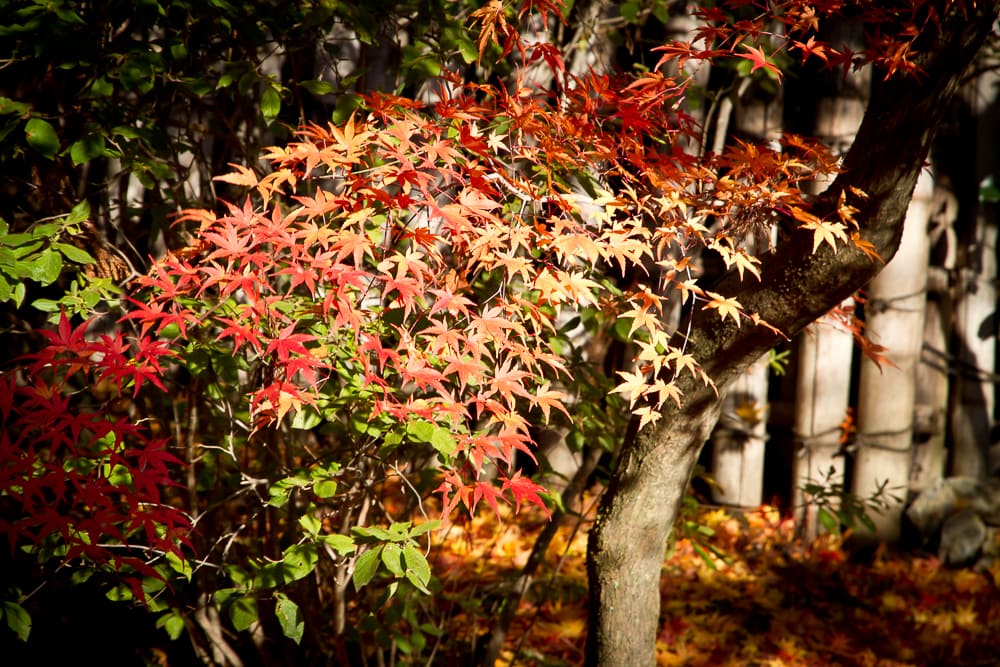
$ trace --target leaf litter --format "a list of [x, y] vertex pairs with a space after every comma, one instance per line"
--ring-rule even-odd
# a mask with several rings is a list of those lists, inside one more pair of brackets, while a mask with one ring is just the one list
[[[670, 546], [661, 574], [661, 620], [655, 647], [657, 666], [768, 667], [919, 667], [930, 665], [961, 667], [997, 665], [1000, 660], [1000, 562], [981, 571], [948, 568], [933, 556], [880, 549], [864, 558], [852, 557], [841, 536], [824, 535], [808, 543], [797, 537], [794, 522], [769, 505], [745, 513], [703, 507]], [[535, 539], [548, 521], [535, 507], [523, 508], [516, 519], [485, 510], [457, 522], [436, 536], [434, 569], [442, 588], [434, 603], [441, 606], [442, 634], [455, 649], [487, 643], [505, 598], [527, 562]], [[596, 504], [595, 494], [588, 494], [582, 515], [566, 516], [522, 600], [496, 666], [548, 667], [578, 665], [583, 663], [587, 615], [586, 543]]]

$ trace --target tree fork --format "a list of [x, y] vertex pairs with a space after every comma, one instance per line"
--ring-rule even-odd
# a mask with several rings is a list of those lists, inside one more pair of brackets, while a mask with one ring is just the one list
[[[590, 598], [586, 665], [603, 667], [652, 665], [659, 618], [659, 579], [667, 542], [698, 454], [718, 415], [719, 401], [715, 390], [687, 377], [677, 379], [685, 397], [680, 408], [667, 403], [659, 421], [624, 439], [619, 464], [604, 495], [587, 545]], [[936, 30], [932, 22], [915, 44], [920, 75], [896, 76], [876, 83], [859, 132], [843, 163], [844, 170], [816, 201], [813, 212], [821, 217], [835, 216], [842, 192], [859, 211], [856, 216], [862, 240], [872, 244], [887, 263], [897, 249], [909, 200], [930, 146], [932, 135], [960, 84], [965, 71], [993, 28], [1000, 0], [952, 7]], [[745, 308], [788, 335], [794, 335], [868, 282], [882, 267], [852, 245], [834, 251], [826, 246], [813, 253], [811, 234], [797, 232], [764, 261], [760, 284], [744, 283], [733, 273], [712, 290], [738, 298]], [[778, 340], [767, 328], [721, 322], [715, 313], [695, 312], [692, 333], [686, 345], [720, 392]], [[851, 194], [855, 188], [868, 194], [863, 200]]]

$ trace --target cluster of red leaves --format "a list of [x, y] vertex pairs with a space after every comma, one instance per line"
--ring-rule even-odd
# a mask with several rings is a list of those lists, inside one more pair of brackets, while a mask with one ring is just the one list
[[[678, 540], [663, 566], [661, 628], [656, 647], [658, 665], [806, 667], [916, 667], [929, 664], [992, 665], [1000, 645], [1000, 607], [996, 603], [1000, 581], [1000, 563], [985, 572], [946, 568], [936, 558], [879, 551], [871, 562], [854, 562], [837, 537], [825, 536], [810, 544], [796, 540], [793, 521], [782, 518], [775, 508], [764, 507], [741, 515], [705, 510], [698, 518], [699, 524], [715, 531], [700, 546], [711, 546], [715, 555], [686, 538]], [[567, 521], [550, 547], [546, 561], [521, 606], [503, 653], [503, 665], [581, 664], [587, 621], [585, 547], [591, 515]], [[461, 644], [491, 632], [495, 618], [487, 608], [461, 607], [458, 600], [486, 599], [518, 574], [544, 521], [523, 516], [517, 523], [499, 523], [493, 515], [481, 514], [444, 535], [435, 551], [444, 593], [435, 600], [448, 620], [447, 636]]]
[[[782, 52], [799, 57], [803, 63], [811, 59], [821, 61], [827, 68], [847, 70], [872, 63], [888, 78], [898, 73], [920, 75], [919, 50], [914, 48], [914, 41], [927, 26], [937, 27], [950, 12], [967, 12], [973, 4], [965, 0], [949, 0], [943, 3], [927, 0], [873, 3], [862, 0], [787, 0], [765, 3], [752, 0], [732, 0], [691, 9], [699, 18], [700, 25], [689, 41], [676, 41], [658, 48], [664, 54], [658, 65], [676, 58], [682, 68], [687, 61], [712, 61], [735, 57], [751, 62], [751, 73], [762, 69], [780, 81], [782, 74], [775, 58]], [[832, 44], [818, 39], [821, 25], [831, 20], [840, 20], [845, 16], [853, 16], [859, 25], [864, 25], [867, 35], [865, 48], [858, 53], [843, 45]]]
[[[40, 330], [47, 343], [36, 353], [25, 356], [17, 371], [0, 373], [0, 493], [6, 508], [0, 516], [0, 529], [12, 549], [28, 546], [66, 561], [82, 559], [94, 565], [157, 576], [148, 563], [168, 553], [177, 554], [190, 523], [184, 513], [163, 503], [160, 488], [172, 485], [171, 469], [181, 461], [168, 452], [165, 439], [153, 438], [127, 414], [127, 405], [139, 396], [146, 382], [164, 391], [160, 378], [164, 364], [171, 354], [165, 342], [146, 338], [127, 340], [119, 333], [87, 338], [88, 321], [73, 328], [64, 314], [55, 330]], [[103, 402], [93, 399], [96, 393], [104, 394]], [[144, 599], [135, 579], [137, 597]]]
[[[472, 510], [480, 500], [541, 503], [538, 486], [525, 477], [501, 475], [499, 486], [479, 478], [484, 461], [510, 466], [516, 450], [530, 455], [529, 411], [563, 410], [564, 394], [552, 385], [568, 373], [550, 343], [564, 308], [597, 307], [632, 319], [631, 332], [644, 338], [641, 366], [616, 391], [628, 394], [643, 424], [656, 419], [665, 400], [681, 400], [672, 378], [686, 371], [707, 381], [690, 356], [671, 344], [661, 307], [671, 287], [734, 320], [753, 319], [737, 302], [697, 288], [686, 254], [692, 245], [715, 247], [729, 266], [756, 274], [758, 261], [723, 229], [710, 233], [704, 223], [727, 217], [768, 215], [780, 205], [806, 214], [798, 183], [836, 169], [832, 156], [799, 137], [787, 137], [784, 151], [742, 145], [699, 164], [681, 145], [696, 133], [688, 118], [665, 110], [680, 103], [686, 86], [657, 72], [628, 83], [593, 74], [568, 89], [559, 104], [524, 85], [515, 89], [455, 84], [432, 107], [384, 94], [367, 99], [368, 114], [338, 126], [302, 128], [299, 140], [265, 152], [271, 168], [263, 177], [244, 166], [216, 179], [256, 193], [241, 206], [229, 204], [223, 216], [204, 210], [186, 210], [179, 220], [198, 224], [195, 247], [157, 263], [139, 282], [150, 291], [127, 317], [140, 323], [142, 335], [195, 330], [266, 367], [265, 382], [250, 393], [253, 428], [268, 428], [313, 405], [331, 373], [331, 350], [345, 356], [372, 397], [372, 418], [385, 415], [401, 424], [420, 418], [453, 432], [460, 463], [443, 468], [444, 514], [460, 504]], [[633, 274], [635, 283], [613, 289], [603, 280], [610, 273]], [[615, 195], [604, 189], [597, 175], [622, 183]], [[803, 227], [841, 224], [808, 218]]]

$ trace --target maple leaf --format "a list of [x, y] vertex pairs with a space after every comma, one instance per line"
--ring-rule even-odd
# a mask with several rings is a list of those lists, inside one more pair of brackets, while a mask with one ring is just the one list
[[442, 375], [447, 376], [454, 374], [458, 376], [460, 389], [464, 391], [468, 384], [479, 384], [486, 369], [481, 362], [464, 356], [460, 357], [456, 356], [446, 356], [441, 359], [448, 362], [446, 366], [442, 371]]
[[857, 232], [852, 232], [850, 237], [853, 244], [856, 247], [873, 261], [877, 261], [884, 265], [885, 261], [878, 252], [876, 247], [870, 242], [865, 239]]
[[266, 355], [277, 352], [279, 361], [284, 362], [288, 362], [292, 354], [311, 356], [304, 343], [311, 342], [316, 340], [316, 336], [309, 334], [299, 334], [293, 333], [296, 326], [294, 321], [287, 326], [270, 342], [265, 350]]
[[640, 417], [638, 428], [641, 430], [648, 424], [654, 424], [662, 418], [662, 413], [657, 409], [652, 406], [646, 405], [632, 411], [632, 414]]
[[[514, 31], [507, 20], [504, 6], [500, 0], [489, 0], [488, 4], [471, 13], [470, 18], [475, 22], [481, 22], [480, 33], [478, 41], [478, 57], [477, 63], [479, 65], [487, 47], [491, 43], [499, 46], [498, 33], [509, 40]], [[505, 51], [504, 56], [507, 50], [505, 45]]]
[[628, 394], [630, 405], [634, 405], [638, 398], [645, 394], [648, 388], [648, 384], [645, 378], [645, 374], [640, 371], [635, 372], [621, 371], [616, 372], [624, 381], [619, 383], [610, 393], [619, 393], [624, 395]]
[[705, 293], [710, 299], [708, 303], [703, 307], [703, 310], [712, 309], [718, 310], [720, 317], [724, 320], [728, 317], [732, 318], [739, 327], [740, 323], [740, 311], [742, 307], [740, 303], [734, 298], [727, 298], [719, 294], [706, 290]]
[[367, 129], [359, 131], [356, 126], [356, 114], [352, 113], [342, 129], [331, 124], [330, 133], [334, 141], [334, 147], [340, 150], [341, 155], [336, 157], [336, 162], [352, 164], [358, 161], [361, 154], [365, 152], [369, 143], [375, 135]]
[[212, 230], [203, 234], [203, 238], [207, 241], [214, 243], [216, 250], [209, 254], [206, 261], [216, 258], [240, 257], [246, 255], [248, 250], [254, 245], [252, 236], [234, 222], [233, 218], [226, 218], [219, 221]]
[[817, 218], [801, 224], [800, 228], [814, 231], [813, 248], [813, 252], [816, 252], [822, 243], [827, 243], [833, 250], [837, 250], [837, 240], [844, 242], [848, 242], [847, 229], [845, 225], [839, 222], [834, 222], [824, 221]]
[[522, 502], [526, 501], [539, 507], [548, 516], [550, 511], [542, 499], [539, 494], [545, 492], [545, 488], [531, 480], [530, 478], [522, 476], [521, 472], [519, 469], [513, 476], [509, 477], [501, 476], [503, 480], [501, 489], [504, 491], [509, 491], [514, 499], [516, 511], [520, 511]]
[[780, 82], [782, 75], [781, 71], [771, 62], [761, 48], [752, 47], [746, 44], [742, 44], [743, 48], [746, 49], [747, 53], [741, 53], [733, 54], [738, 57], [746, 59], [752, 63], [751, 74], [755, 72], [759, 69], [764, 69], [772, 75]]
[[563, 402], [568, 396], [562, 391], [550, 389], [550, 382], [546, 381], [540, 386], [536, 390], [531, 401], [542, 410], [546, 424], [549, 422], [550, 414], [550, 409], [553, 407], [559, 410], [565, 414], [567, 418], [572, 419]]
[[230, 163], [229, 166], [235, 169], [235, 172], [215, 177], [211, 180], [224, 182], [239, 186], [250, 187], [255, 187], [258, 183], [258, 179], [255, 173], [251, 169], [235, 163]]
[[741, 280], [743, 279], [745, 270], [750, 272], [759, 280], [761, 278], [758, 267], [760, 260], [755, 257], [751, 256], [743, 249], [738, 249], [722, 256], [728, 268], [735, 265]]
[[681, 392], [673, 382], [666, 382], [660, 379], [656, 379], [649, 387], [648, 393], [656, 393], [658, 396], [656, 406], [659, 408], [669, 399], [673, 400], [678, 408], [681, 406]]
[[630, 310], [621, 313], [620, 317], [632, 320], [628, 334], [629, 338], [638, 328], [643, 328], [650, 332], [658, 331], [661, 327], [661, 323], [658, 316], [652, 312], [648, 305], [640, 305], [633, 302], [630, 302], [634, 307]]
[[805, 63], [810, 56], [815, 56], [821, 59], [825, 63], [829, 63], [829, 59], [828, 52], [835, 56], [837, 52], [826, 44], [817, 42], [814, 35], [811, 35], [805, 43], [793, 40], [790, 44], [791, 48], [796, 48], [802, 52], [802, 58], [801, 62]]
[[511, 361], [508, 359], [503, 362], [489, 381], [486, 396], [498, 393], [503, 397], [509, 407], [513, 408], [515, 401], [514, 395], [530, 399], [533, 397], [524, 387], [524, 381], [530, 374], [522, 370], [516, 370], [511, 367]]

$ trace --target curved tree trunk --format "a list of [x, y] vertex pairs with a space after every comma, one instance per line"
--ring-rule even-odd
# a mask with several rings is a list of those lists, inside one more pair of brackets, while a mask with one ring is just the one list
[[[603, 498], [588, 546], [588, 571], [590, 575], [590, 629], [587, 648], [587, 665], [637, 667], [653, 664], [659, 612], [658, 584], [667, 541], [697, 455], [719, 411], [716, 391], [686, 378], [679, 383], [685, 393], [682, 407], [667, 406], [659, 422], [649, 425], [623, 443], [619, 465]], [[965, 70], [990, 31], [998, 9], [996, 0], [947, 15], [939, 32], [924, 35], [916, 63], [925, 72], [921, 78], [892, 78], [877, 84], [856, 141], [844, 160], [844, 171], [817, 201], [814, 213], [834, 215], [842, 192], [859, 211], [856, 215], [864, 239], [873, 245], [887, 262], [893, 256], [901, 238], [903, 217], [929, 148], [932, 132], [954, 95]], [[798, 232], [764, 262], [760, 284], [741, 283], [734, 273], [721, 282], [716, 292], [738, 298], [748, 312], [756, 312], [768, 322], [792, 336], [866, 283], [881, 267], [853, 247], [842, 247], [835, 253], [824, 247], [812, 253], [812, 234]], [[769, 330], [706, 317], [698, 312], [687, 347], [721, 392], [777, 340]], [[869, 195], [864, 201], [853, 196], [848, 188], [859, 188]]]

